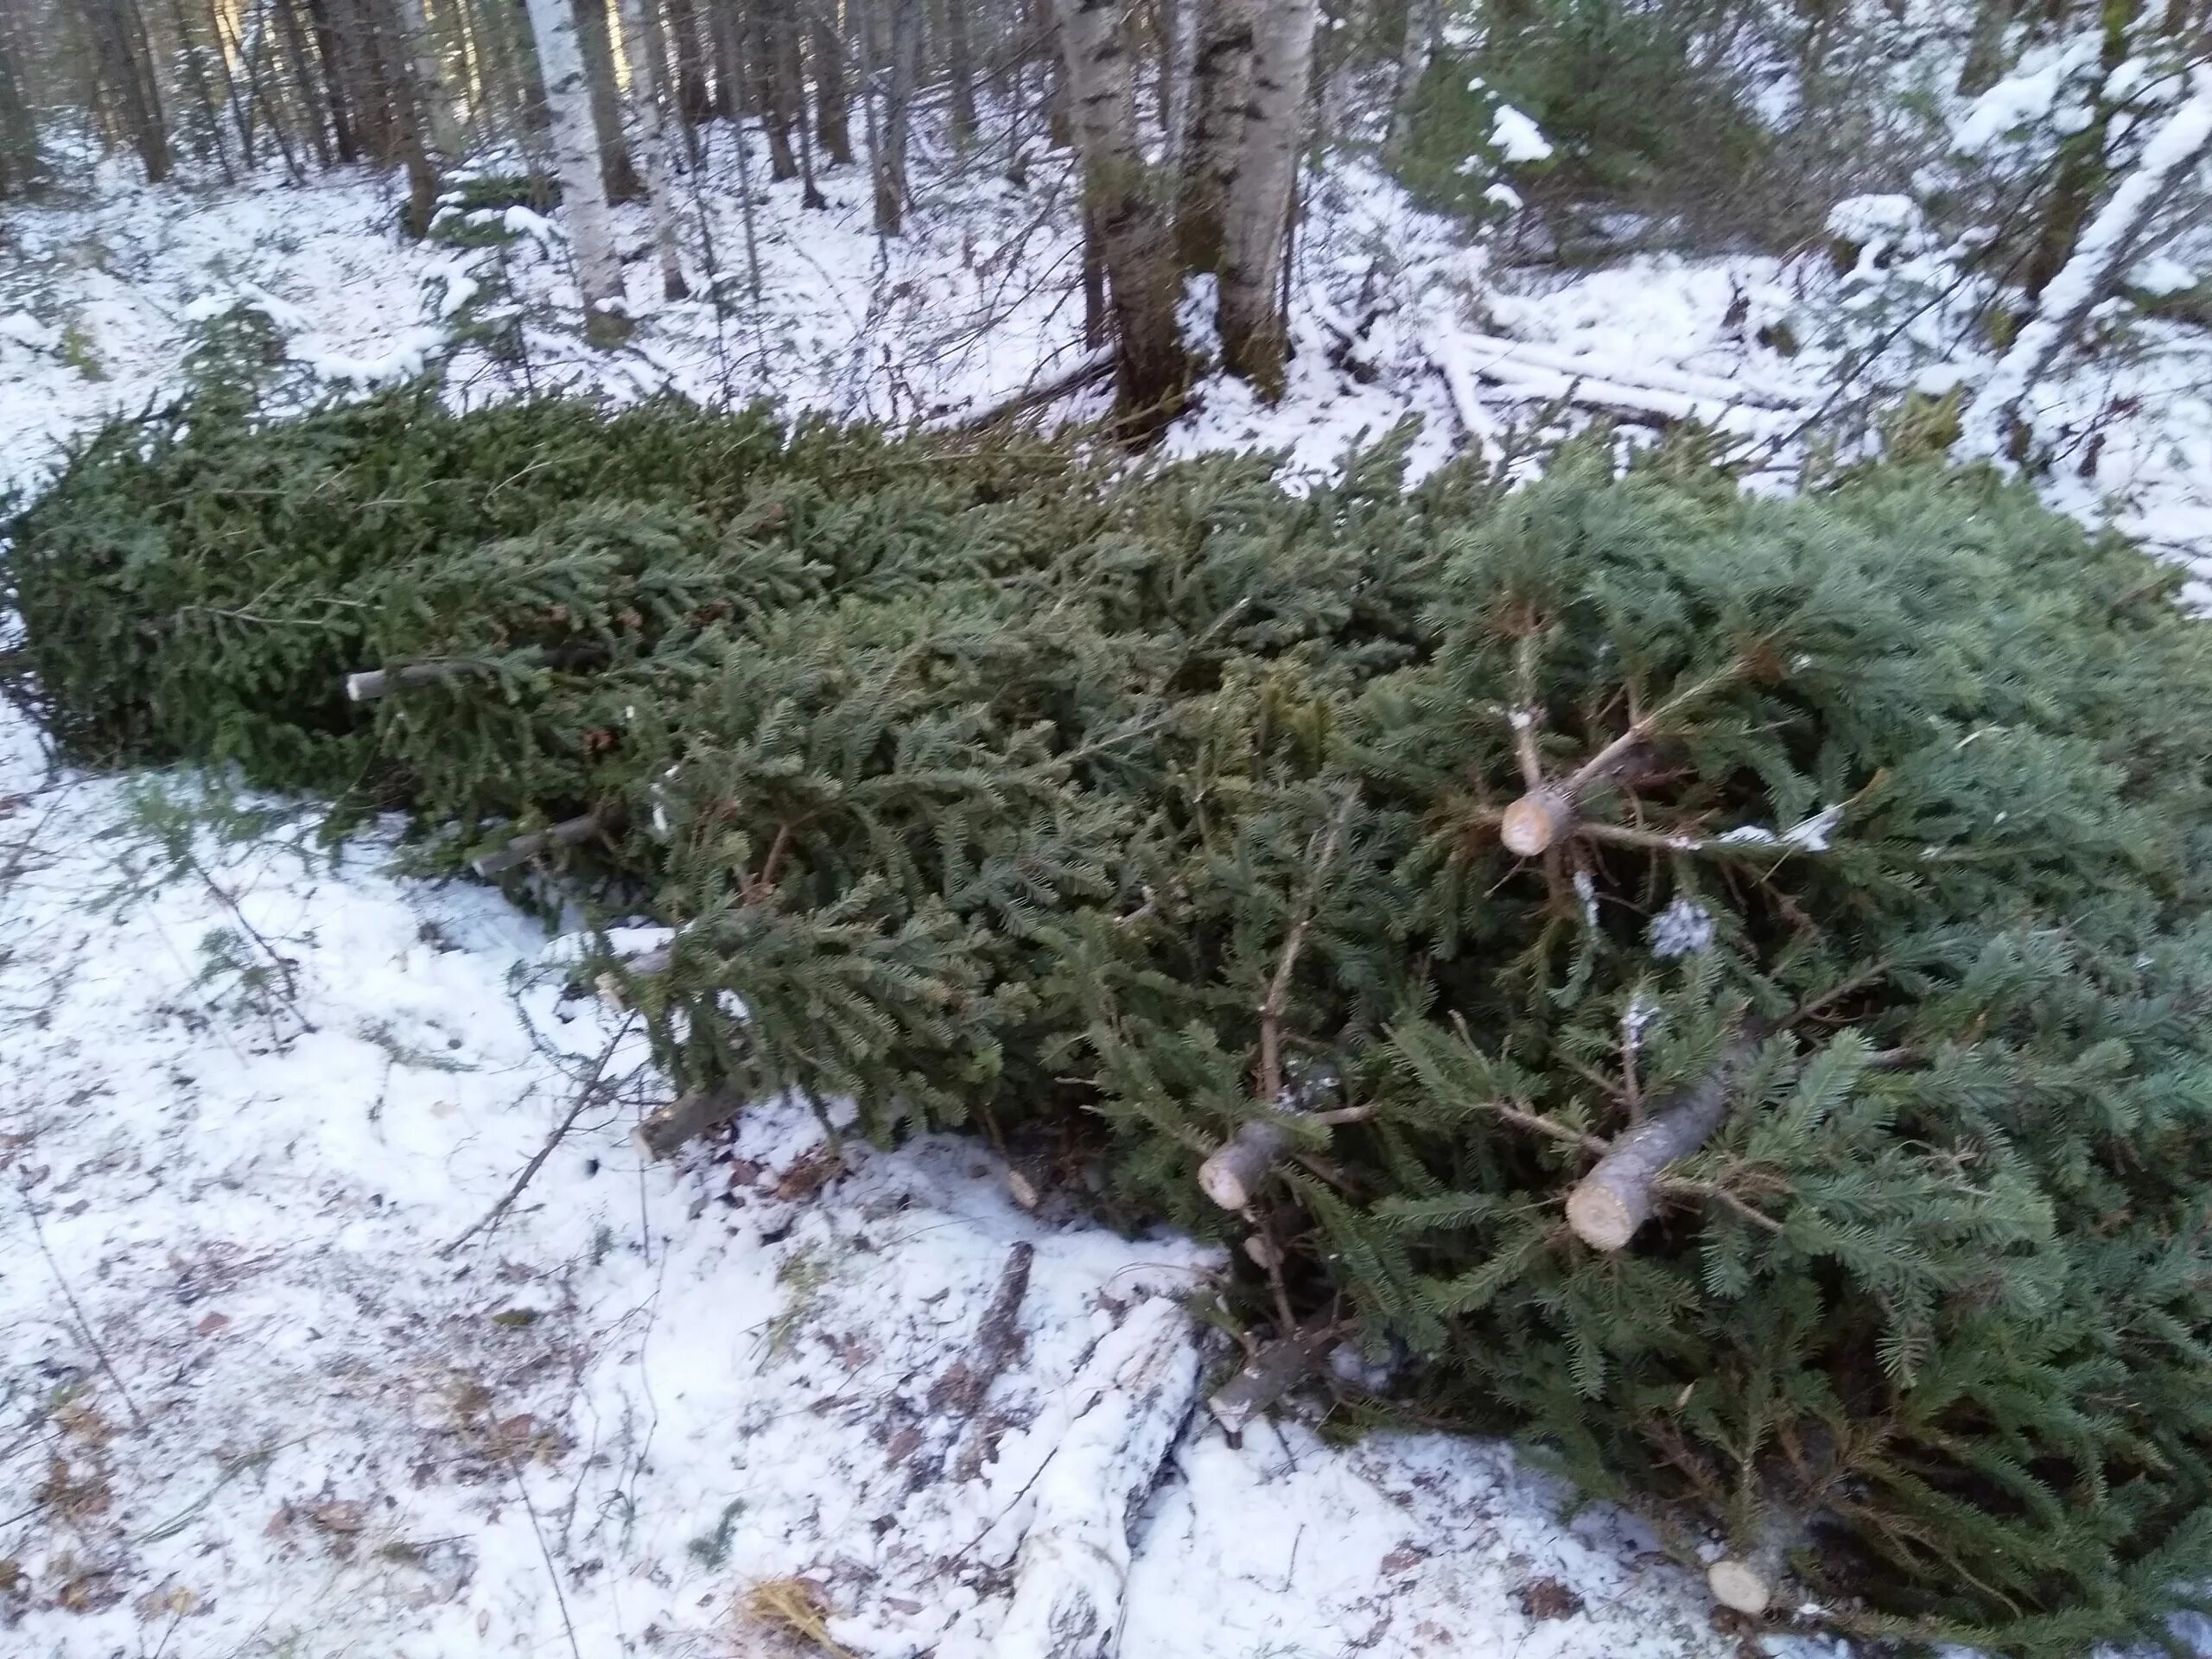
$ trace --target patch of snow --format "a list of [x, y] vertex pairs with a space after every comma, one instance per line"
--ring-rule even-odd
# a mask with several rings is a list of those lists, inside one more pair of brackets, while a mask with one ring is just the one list
[[1677, 894], [1649, 925], [1649, 948], [1653, 957], [1662, 961], [1704, 952], [1711, 948], [1715, 934], [1714, 918], [1706, 906], [1686, 894]]
[[1843, 804], [1832, 804], [1784, 831], [1781, 838], [1783, 842], [1804, 852], [1822, 853], [1830, 849], [1834, 831], [1840, 824], [1844, 810]]
[[1554, 152], [1552, 145], [1532, 119], [1512, 105], [1501, 104], [1496, 111], [1490, 138], [1491, 145], [1498, 150], [1505, 161], [1511, 163], [1529, 163], [1549, 159]]

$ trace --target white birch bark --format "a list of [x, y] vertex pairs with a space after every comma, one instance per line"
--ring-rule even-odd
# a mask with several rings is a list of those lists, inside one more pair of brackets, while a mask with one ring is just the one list
[[1225, 194], [1218, 321], [1225, 364], [1271, 399], [1281, 392], [1288, 334], [1281, 294], [1284, 251], [1296, 174], [1303, 145], [1318, 7], [1315, 0], [1267, 0], [1255, 15], [1249, 91], [1244, 105], [1233, 187]]
[[1107, 271], [1116, 365], [1116, 389], [1122, 436], [1141, 442], [1155, 435], [1179, 408], [1186, 367], [1175, 311], [1180, 287], [1161, 182], [1147, 161], [1135, 122], [1134, 75], [1136, 61], [1128, 0], [1058, 0], [1061, 41], [1071, 118], [1083, 166], [1085, 209], [1098, 238]]
[[1184, 267], [1194, 272], [1217, 271], [1222, 261], [1227, 203], [1236, 185], [1244, 111], [1248, 99], [1260, 0], [1192, 0], [1191, 69], [1179, 148], [1180, 177], [1176, 232]]
[[643, 0], [620, 0], [620, 35], [629, 72], [629, 93], [639, 118], [644, 159], [644, 177], [649, 197], [664, 295], [668, 299], [685, 298], [690, 292], [682, 271], [677, 211], [669, 175], [669, 138], [663, 111], [668, 100], [665, 62], [656, 16]]
[[586, 316], [587, 334], [599, 344], [613, 343], [627, 330], [622, 312], [623, 281], [601, 172], [597, 139], [575, 16], [570, 0], [525, 0], [544, 85], [555, 166], [563, 187], [563, 203]]

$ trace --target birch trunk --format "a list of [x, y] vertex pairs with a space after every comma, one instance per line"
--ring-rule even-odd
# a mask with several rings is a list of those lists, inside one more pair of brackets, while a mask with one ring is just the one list
[[1258, 14], [1234, 186], [1226, 194], [1219, 289], [1219, 324], [1226, 366], [1249, 381], [1270, 402], [1281, 393], [1289, 341], [1281, 288], [1293, 193], [1302, 149], [1318, 6], [1313, 0], [1270, 0]]
[[544, 83], [556, 168], [563, 187], [563, 201], [585, 312], [587, 336], [601, 345], [617, 343], [627, 332], [622, 310], [623, 279], [613, 238], [575, 15], [569, 0], [526, 0]]
[[621, 32], [629, 72], [631, 98], [639, 117], [645, 173], [664, 297], [672, 300], [686, 298], [690, 290], [682, 272], [677, 210], [669, 175], [670, 145], [663, 111], [668, 100], [667, 73], [657, 15], [648, 0], [620, 0]]
[[410, 76], [420, 120], [420, 139], [433, 166], [442, 167], [458, 157], [461, 149], [452, 103], [446, 88], [437, 46], [423, 0], [392, 0], [408, 54]]
[[1116, 356], [1117, 420], [1123, 438], [1148, 442], [1173, 418], [1179, 406], [1187, 367], [1175, 316], [1180, 282], [1160, 181], [1147, 162], [1136, 127], [1133, 79], [1137, 61], [1130, 0], [1058, 0], [1060, 31], [1072, 126], [1083, 168], [1085, 208], [1096, 229], [1108, 281]]
[[1260, 0], [1193, 0], [1196, 10], [1187, 111], [1181, 143], [1180, 189], [1177, 206], [1176, 236], [1183, 267], [1196, 273], [1217, 272], [1223, 260], [1228, 200], [1236, 184], [1244, 114], [1249, 100]]

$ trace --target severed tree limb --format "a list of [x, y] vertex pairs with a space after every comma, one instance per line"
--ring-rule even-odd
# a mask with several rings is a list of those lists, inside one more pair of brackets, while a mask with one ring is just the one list
[[689, 1092], [674, 1102], [645, 1116], [633, 1133], [633, 1141], [648, 1157], [657, 1160], [668, 1158], [690, 1141], [735, 1116], [744, 1105], [741, 1097], [730, 1090], [718, 1090]]
[[1266, 1177], [1289, 1151], [1292, 1135], [1281, 1124], [1267, 1120], [1255, 1120], [1242, 1126], [1234, 1136], [1202, 1163], [1198, 1178], [1201, 1189], [1210, 1199], [1226, 1211], [1242, 1211], [1249, 1206]]
[[1757, 1538], [1745, 1548], [1732, 1551], [1707, 1567], [1707, 1580], [1714, 1599], [1724, 1605], [1754, 1618], [1766, 1612], [1780, 1589], [1784, 1573], [1786, 1552], [1796, 1529], [1771, 1514]]
[[1714, 672], [1676, 691], [1656, 707], [1635, 717], [1623, 732], [1566, 777], [1536, 783], [1507, 809], [1500, 823], [1500, 838], [1507, 849], [1521, 857], [1539, 856], [1578, 829], [1577, 813], [1582, 801], [1601, 785], [1634, 769], [1647, 756], [1649, 747], [1680, 715], [1745, 677], [1751, 665], [1741, 655]]
[[640, 978], [657, 976], [668, 971], [673, 962], [673, 948], [671, 944], [655, 947], [625, 959], [620, 963], [621, 976], [611, 970], [602, 972], [596, 976], [594, 985], [602, 1001], [615, 1008], [628, 1007], [622, 976]]
[[1334, 1343], [1324, 1334], [1301, 1332], [1269, 1341], [1261, 1346], [1231, 1379], [1206, 1400], [1207, 1409], [1229, 1435], [1235, 1436], [1314, 1370], [1319, 1360]]
[[589, 813], [554, 824], [545, 830], [512, 837], [505, 848], [472, 860], [472, 868], [480, 876], [489, 878], [518, 867], [554, 847], [572, 845], [588, 840], [604, 827], [597, 813]]
[[486, 671], [485, 664], [467, 659], [434, 659], [387, 670], [365, 671], [346, 675], [344, 684], [347, 699], [357, 703], [376, 701], [400, 690], [416, 688], [474, 673]]
[[[1287, 1006], [1290, 982], [1317, 906], [1320, 884], [1335, 855], [1357, 797], [1348, 794], [1320, 837], [1306, 887], [1287, 932], [1274, 974], [1257, 1011], [1260, 1021], [1257, 1092], [1263, 1109], [1303, 1116], [1286, 1103], [1281, 1060], [1281, 1020]], [[1257, 1118], [1247, 1123], [1201, 1165], [1198, 1181], [1207, 1197], [1224, 1209], [1238, 1211], [1249, 1206], [1266, 1175], [1289, 1153], [1291, 1134], [1279, 1122]], [[1328, 1122], [1352, 1121], [1331, 1113]]]
[[1706, 1076], [1613, 1140], [1601, 1158], [1569, 1194], [1566, 1217], [1577, 1236], [1595, 1249], [1611, 1252], [1623, 1249], [1654, 1211], [1662, 1169], [1700, 1148], [1724, 1121], [1731, 1103], [1731, 1087], [1738, 1071], [1756, 1049], [1758, 1035], [1750, 1032], [1732, 1042]]

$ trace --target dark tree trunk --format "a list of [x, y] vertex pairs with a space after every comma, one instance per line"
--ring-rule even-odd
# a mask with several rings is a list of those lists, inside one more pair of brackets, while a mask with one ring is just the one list
[[900, 235], [908, 194], [906, 164], [911, 118], [911, 105], [919, 66], [922, 0], [891, 0], [891, 32], [889, 74], [883, 101], [883, 136], [875, 166], [875, 226], [880, 235]]
[[[304, 0], [313, 32], [321, 100], [327, 113], [337, 161], [349, 164], [358, 160], [359, 151], [346, 96], [346, 83], [337, 34], [331, 20], [327, 0]], [[303, 81], [303, 96], [309, 91]]]
[[696, 125], [712, 118], [715, 113], [701, 48], [699, 18], [691, 0], [667, 0], [667, 28], [674, 46], [678, 113], [688, 125]]
[[791, 10], [792, 0], [776, 0], [777, 81], [781, 91], [784, 116], [797, 141], [800, 175], [803, 181], [803, 207], [810, 210], [824, 210], [828, 206], [815, 177], [813, 147], [805, 108], [802, 20]]
[[604, 188], [610, 202], [639, 200], [645, 193], [630, 154], [621, 117], [606, 0], [577, 0], [578, 39], [583, 57]]
[[951, 137], [957, 146], [964, 150], [975, 139], [977, 124], [974, 83], [974, 67], [969, 30], [969, 7], [961, 0], [946, 0], [944, 30], [947, 71], [950, 85], [950, 120]]
[[96, 81], [119, 109], [127, 137], [138, 155], [149, 182], [159, 182], [168, 175], [171, 162], [163, 116], [152, 73], [150, 54], [145, 51], [143, 23], [130, 0], [85, 0], [85, 17], [92, 40]]
[[742, 56], [734, 9], [734, 0], [705, 0], [715, 70], [712, 109], [714, 118], [726, 121], [735, 120], [745, 102], [739, 82], [742, 69]]
[[772, 179], [779, 182], [798, 176], [798, 168], [791, 130], [797, 99], [793, 76], [789, 75], [785, 39], [788, 31], [783, 7], [777, 0], [753, 0], [749, 9], [749, 55], [754, 73], [755, 101], [770, 154]]
[[825, 11], [826, 0], [808, 0], [808, 19], [814, 68], [816, 131], [832, 166], [852, 164], [844, 41]]

